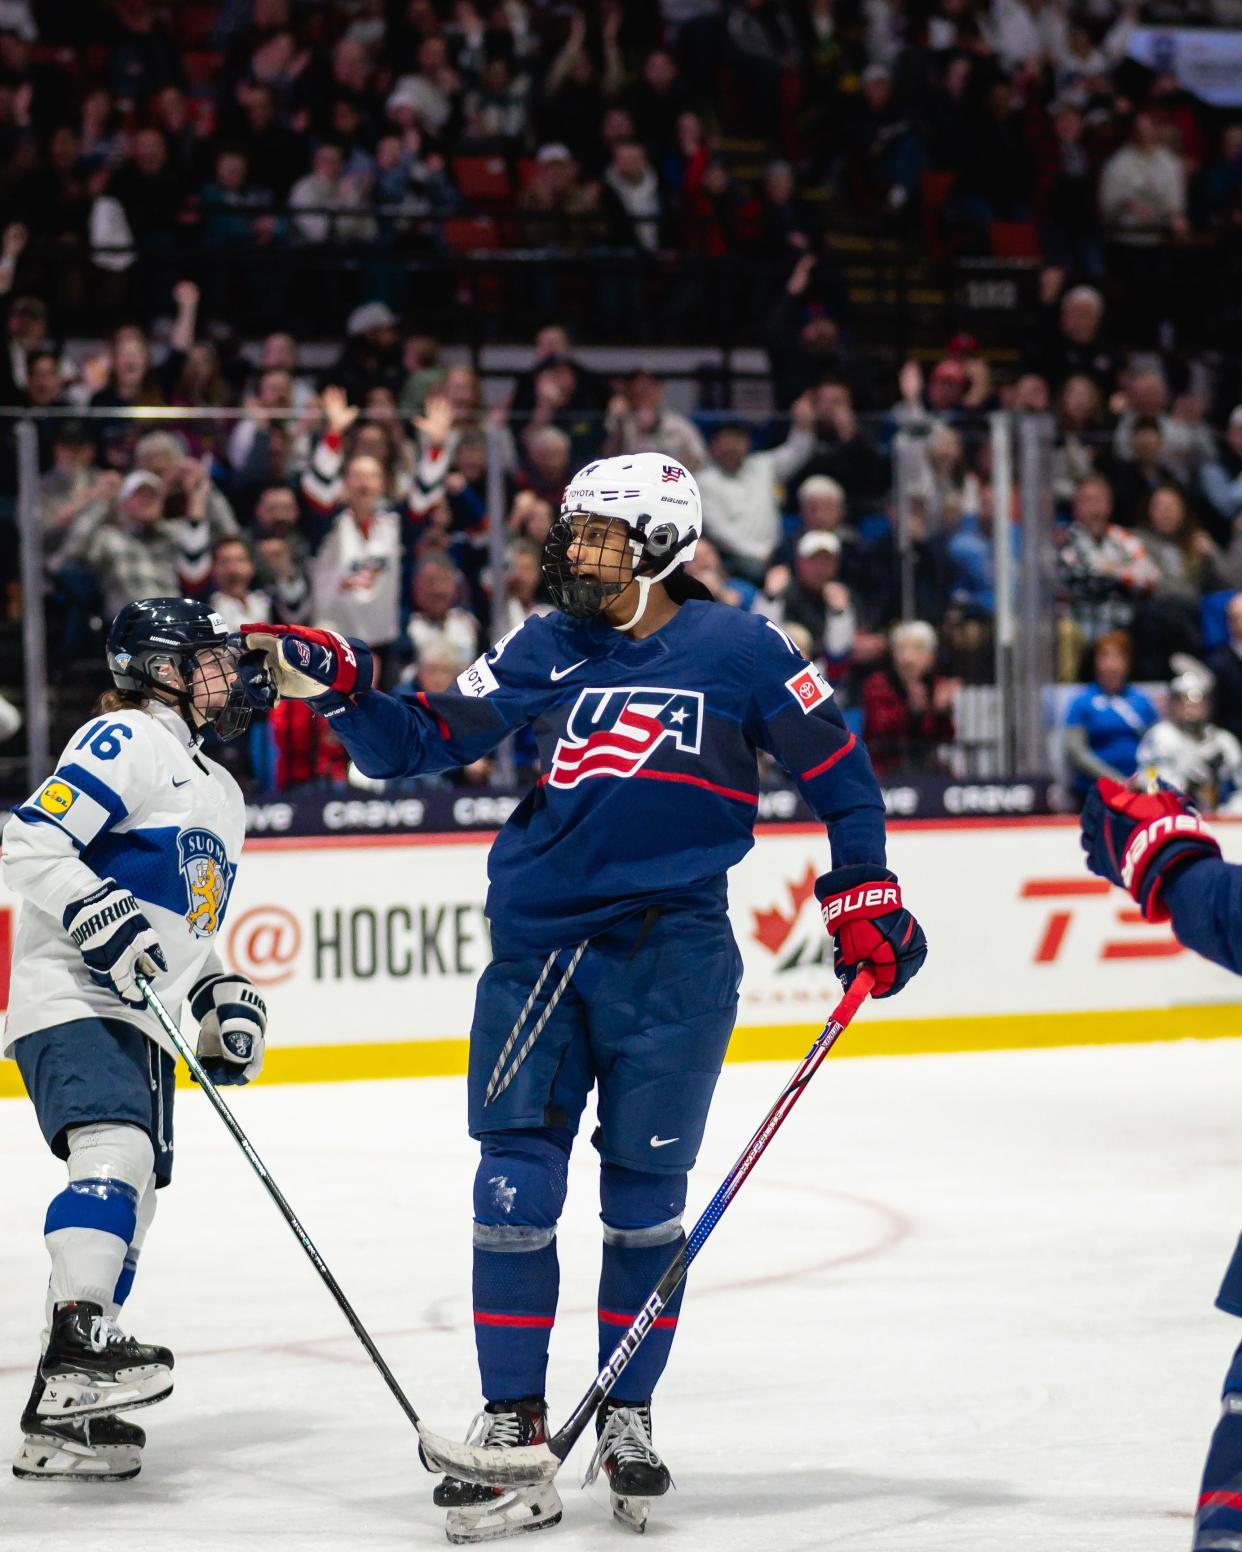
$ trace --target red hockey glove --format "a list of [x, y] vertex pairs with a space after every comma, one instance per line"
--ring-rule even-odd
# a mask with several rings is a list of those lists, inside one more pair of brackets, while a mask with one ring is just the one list
[[372, 688], [373, 660], [368, 646], [359, 639], [342, 637], [333, 631], [261, 622], [242, 623], [242, 640], [251, 653], [262, 652], [270, 686], [264, 687], [257, 675], [243, 676], [250, 705], [270, 703], [270, 687], [281, 697], [319, 702], [322, 697], [346, 697]]
[[1090, 870], [1129, 891], [1149, 923], [1167, 921], [1170, 915], [1160, 898], [1160, 891], [1178, 870], [1205, 857], [1220, 857], [1220, 846], [1204, 826], [1191, 800], [1175, 789], [1166, 786], [1155, 792], [1137, 792], [1114, 780], [1104, 777], [1090, 789], [1081, 817], [1083, 846]]
[[883, 868], [863, 863], [836, 868], [818, 879], [815, 888], [827, 930], [834, 938], [834, 967], [847, 989], [864, 964], [875, 974], [873, 997], [893, 996], [920, 969], [927, 955], [925, 934], [911, 913], [903, 907], [896, 875]]

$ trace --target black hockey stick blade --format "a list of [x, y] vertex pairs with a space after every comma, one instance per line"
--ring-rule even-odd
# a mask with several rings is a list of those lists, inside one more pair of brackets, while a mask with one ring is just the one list
[[441, 1471], [463, 1480], [487, 1486], [506, 1487], [532, 1486], [551, 1480], [563, 1463], [547, 1444], [507, 1447], [474, 1445], [458, 1440], [452, 1440], [433, 1432], [420, 1423], [418, 1429], [425, 1464], [431, 1471]]

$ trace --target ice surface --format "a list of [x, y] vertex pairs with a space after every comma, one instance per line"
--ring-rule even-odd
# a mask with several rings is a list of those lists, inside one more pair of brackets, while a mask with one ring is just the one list
[[[696, 1263], [671, 1367], [656, 1402], [656, 1434], [680, 1488], [653, 1509], [647, 1544], [705, 1552], [838, 1548], [856, 1552], [1150, 1552], [1187, 1547], [1197, 1481], [1227, 1361], [1242, 1329], [1210, 1304], [1242, 1219], [1242, 1044], [1222, 1042], [853, 1061], [830, 1058]], [[26, 1552], [247, 1549], [388, 1552], [446, 1545], [409, 1427], [227, 1134], [198, 1094], [178, 1093], [177, 1183], [162, 1198], [130, 1307], [133, 1329], [176, 1350], [176, 1393], [139, 1417], [151, 1439], [135, 1483], [73, 1487], [0, 1480], [0, 1547]], [[473, 1161], [459, 1079], [257, 1089], [233, 1100], [245, 1127], [420, 1409], [441, 1432], [462, 1430], [477, 1406], [469, 1305], [469, 1223]], [[61, 1178], [25, 1102], [0, 1103], [0, 1414], [7, 1451], [29, 1384], [46, 1271], [41, 1217]], [[563, 1307], [553, 1346], [550, 1394], [558, 1423], [592, 1378], [598, 1244], [593, 1151], [580, 1143], [561, 1238]], [[727, 1068], [691, 1192], [692, 1213], [704, 1203], [785, 1079], [786, 1066]], [[609, 1516], [604, 1485], [578, 1492], [585, 1441], [561, 1477], [565, 1522], [541, 1537], [567, 1552], [633, 1544]]]

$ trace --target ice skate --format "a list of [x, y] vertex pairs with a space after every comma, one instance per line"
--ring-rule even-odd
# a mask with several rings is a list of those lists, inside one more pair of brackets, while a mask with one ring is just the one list
[[117, 1481], [130, 1480], [140, 1472], [145, 1433], [141, 1428], [113, 1415], [56, 1420], [40, 1417], [38, 1409], [46, 1383], [37, 1368], [32, 1392], [20, 1418], [23, 1439], [13, 1462], [13, 1474], [22, 1480]]
[[41, 1420], [81, 1418], [152, 1405], [172, 1392], [173, 1356], [165, 1347], [143, 1344], [126, 1335], [98, 1304], [83, 1301], [58, 1305], [54, 1313], [50, 1342], [41, 1364], [41, 1376], [46, 1383], [36, 1410]]
[[638, 1533], [645, 1532], [650, 1498], [664, 1495], [672, 1484], [671, 1475], [652, 1445], [650, 1401], [626, 1404], [605, 1400], [597, 1415], [597, 1446], [584, 1478], [583, 1486], [591, 1485], [602, 1467], [609, 1482], [614, 1517]]
[[[453, 1544], [467, 1544], [495, 1540], [545, 1528], [560, 1522], [563, 1506], [553, 1483], [510, 1489], [479, 1485], [446, 1475], [437, 1486], [432, 1497], [438, 1506], [446, 1508], [446, 1537]], [[547, 1437], [547, 1408], [543, 1398], [527, 1398], [520, 1401], [492, 1402], [475, 1418], [467, 1436], [469, 1442], [488, 1446], [511, 1447], [542, 1443]]]

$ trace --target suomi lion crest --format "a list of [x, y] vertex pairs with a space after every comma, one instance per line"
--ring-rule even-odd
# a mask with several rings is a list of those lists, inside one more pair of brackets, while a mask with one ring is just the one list
[[224, 846], [217, 836], [205, 829], [191, 829], [178, 835], [179, 868], [186, 886], [188, 906], [185, 917], [193, 934], [200, 938], [213, 936], [218, 930], [223, 917], [232, 880], [232, 869]]

